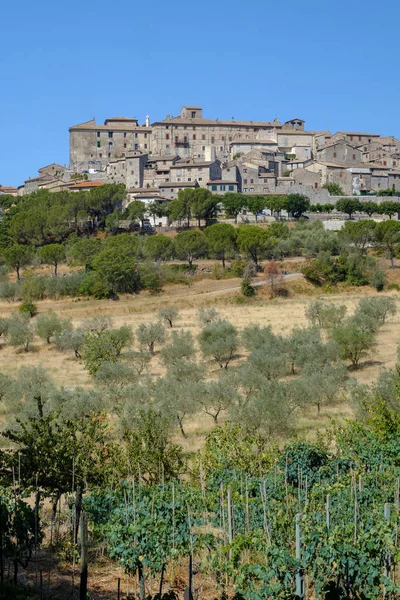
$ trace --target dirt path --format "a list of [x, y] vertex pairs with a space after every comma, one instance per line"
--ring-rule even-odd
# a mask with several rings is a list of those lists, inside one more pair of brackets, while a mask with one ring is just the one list
[[[200, 296], [215, 295], [233, 291], [238, 291], [242, 288], [239, 285], [234, 287], [226, 288], [209, 292], [199, 293], [194, 296]], [[290, 274], [284, 275], [280, 281], [299, 277], [302, 273], [294, 273]], [[259, 281], [252, 283], [253, 287], [258, 287], [264, 285], [268, 285], [270, 281], [264, 280], [266, 281]]]

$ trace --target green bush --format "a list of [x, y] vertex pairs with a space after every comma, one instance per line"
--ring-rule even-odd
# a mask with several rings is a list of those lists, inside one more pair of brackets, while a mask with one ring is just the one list
[[242, 277], [246, 264], [243, 260], [239, 259], [235, 259], [237, 260], [232, 261], [230, 269], [232, 274], [236, 277]]
[[35, 316], [37, 312], [37, 306], [31, 302], [25, 301], [23, 301], [19, 308], [19, 313], [25, 315], [29, 315], [31, 318]]
[[246, 278], [242, 280], [241, 285], [241, 291], [244, 297], [251, 297], [255, 296], [256, 292], [256, 289], [251, 285], [251, 281]]

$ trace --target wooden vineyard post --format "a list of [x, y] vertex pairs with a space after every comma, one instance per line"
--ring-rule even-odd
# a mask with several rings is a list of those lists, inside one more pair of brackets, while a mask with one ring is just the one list
[[329, 531], [331, 524], [331, 517], [330, 513], [331, 505], [331, 494], [328, 494], [326, 498], [326, 524], [328, 531]]
[[[301, 527], [300, 523], [301, 515], [297, 513], [296, 518], [296, 559], [300, 561], [301, 559]], [[299, 568], [296, 573], [296, 598], [304, 598], [304, 576], [301, 568]]]
[[88, 566], [88, 542], [87, 519], [85, 510], [81, 510], [80, 517], [81, 548], [80, 573], [80, 600], [86, 600], [87, 596]]
[[[384, 562], [384, 574], [387, 579], [390, 579], [391, 555], [389, 551], [386, 551]], [[391, 511], [390, 504], [385, 502], [384, 509], [384, 517], [387, 522], [390, 523]], [[391, 594], [387, 592], [384, 587], [384, 592], [383, 596], [386, 600], [390, 600]]]
[[[232, 491], [230, 486], [228, 486], [227, 493], [227, 506], [228, 512], [227, 510], [228, 518], [228, 541], [229, 545], [231, 545], [233, 540], [233, 525], [232, 502]], [[231, 559], [232, 550], [230, 548], [229, 553], [229, 559]]]

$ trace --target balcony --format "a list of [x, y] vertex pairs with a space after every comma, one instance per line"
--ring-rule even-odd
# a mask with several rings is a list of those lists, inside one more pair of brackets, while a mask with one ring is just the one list
[[175, 137], [175, 146], [183, 146], [188, 147], [189, 145], [188, 137], [185, 136], [181, 138], [177, 137]]

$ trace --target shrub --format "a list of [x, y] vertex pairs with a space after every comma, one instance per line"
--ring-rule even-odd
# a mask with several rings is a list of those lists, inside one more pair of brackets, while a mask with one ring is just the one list
[[246, 278], [242, 280], [241, 287], [241, 291], [244, 297], [250, 297], [255, 296], [256, 293], [256, 289], [251, 284], [250, 279]]
[[152, 323], [148, 324], [142, 324], [138, 327], [136, 335], [141, 348], [147, 346], [150, 355], [154, 355], [154, 350], [155, 344], [160, 344], [164, 343], [165, 339], [165, 332], [164, 328], [161, 323]]
[[20, 283], [13, 283], [5, 282], [0, 285], [0, 298], [4, 299], [9, 302], [12, 302], [21, 299], [21, 287]]
[[246, 265], [244, 261], [240, 259], [235, 259], [237, 260], [232, 261], [230, 269], [233, 275], [237, 277], [242, 277]]
[[[376, 269], [373, 273], [370, 283], [378, 292], [384, 291], [383, 290], [386, 284], [386, 279], [384, 271], [380, 269]], [[389, 286], [390, 289], [397, 289], [395, 288], [393, 288]], [[400, 289], [398, 285], [397, 288], [398, 289]]]
[[31, 302], [23, 301], [18, 310], [21, 315], [27, 315], [31, 318], [34, 317], [37, 311], [37, 306]]
[[153, 263], [146, 263], [141, 266], [140, 271], [140, 281], [141, 287], [147, 289], [152, 294], [156, 294], [162, 292], [163, 283], [163, 279], [162, 272], [161, 268], [157, 265]]
[[74, 330], [67, 329], [56, 334], [54, 340], [57, 350], [63, 351], [68, 350], [73, 350], [76, 358], [81, 358], [81, 349], [84, 342], [85, 337], [87, 333], [83, 328], [79, 328]]

